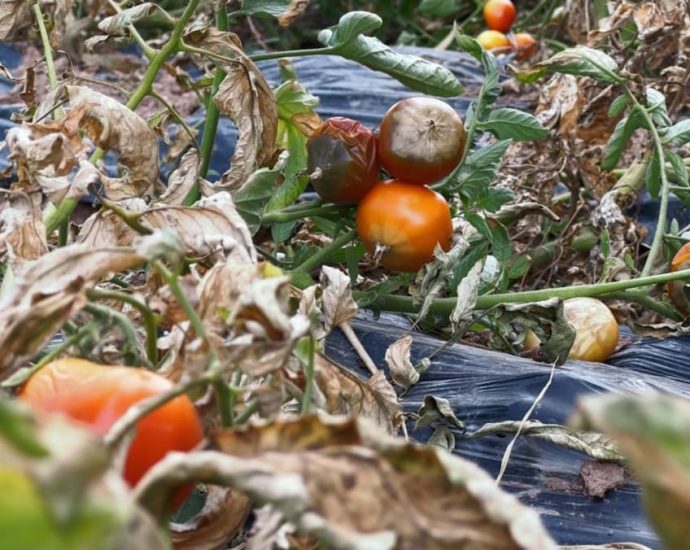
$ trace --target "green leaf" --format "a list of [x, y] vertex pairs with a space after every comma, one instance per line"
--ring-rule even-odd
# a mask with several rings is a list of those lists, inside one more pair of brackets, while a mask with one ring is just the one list
[[307, 187], [308, 179], [306, 175], [307, 167], [307, 151], [306, 146], [307, 138], [295, 125], [287, 124], [283, 120], [279, 120], [278, 133], [285, 137], [288, 154], [283, 170], [284, 180], [275, 190], [266, 207], [266, 211], [279, 209], [294, 203]]
[[296, 221], [291, 221], [289, 222], [284, 222], [276, 223], [272, 224], [271, 229], [272, 239], [277, 243], [281, 243], [286, 241], [292, 234], [292, 232], [296, 224]]
[[15, 450], [28, 457], [44, 457], [48, 456], [49, 452], [35, 435], [36, 426], [27, 409], [18, 405], [3, 397], [0, 397], [0, 437], [12, 446]]
[[274, 90], [279, 119], [280, 118], [290, 122], [296, 115], [299, 115], [313, 112], [319, 103], [319, 99], [308, 92], [301, 83], [295, 80], [290, 80], [283, 83]]
[[476, 110], [484, 117], [488, 106], [494, 103], [501, 93], [501, 88], [499, 84], [499, 72], [497, 60], [493, 54], [485, 50], [481, 46], [475, 39], [463, 34], [458, 33], [456, 29], [456, 40], [459, 47], [477, 59], [482, 65], [485, 75], [479, 94], [479, 103]]
[[456, 289], [460, 281], [466, 277], [470, 270], [480, 259], [484, 258], [488, 255], [489, 243], [484, 240], [473, 243], [469, 249], [456, 265], [453, 272], [452, 278], [449, 284], [451, 288]]
[[497, 224], [491, 227], [491, 241], [493, 254], [502, 264], [511, 258], [512, 252], [512, 247], [508, 233], [506, 229], [503, 225], [497, 223]]
[[651, 87], [645, 88], [647, 109], [657, 127], [661, 129], [671, 126], [671, 121], [668, 115], [666, 104], [666, 99], [664, 94]]
[[687, 495], [690, 490], [690, 401], [680, 397], [656, 394], [639, 396], [610, 394], [583, 397], [578, 405], [578, 414], [571, 424], [578, 428], [596, 430], [613, 438], [643, 487], [644, 502], [648, 515], [662, 539], [664, 548], [671, 550], [685, 550], [690, 539], [690, 523], [686, 520], [690, 512], [690, 502]]
[[491, 242], [493, 238], [492, 231], [487, 222], [485, 218], [479, 214], [474, 212], [467, 212], [465, 215], [468, 222], [485, 238]]
[[456, 30], [456, 42], [461, 49], [474, 57], [477, 61], [482, 62], [485, 55], [485, 51], [477, 40], [468, 35], [461, 33]]
[[512, 280], [517, 279], [523, 277], [525, 273], [529, 270], [530, 266], [530, 260], [528, 256], [523, 254], [516, 257], [514, 261], [512, 262], [508, 271], [508, 277]]
[[261, 219], [266, 205], [272, 196], [277, 185], [282, 176], [278, 170], [262, 168], [253, 173], [247, 182], [234, 196], [234, 200], [236, 208], [245, 221], [252, 235], [256, 233], [261, 225]]
[[379, 16], [373, 13], [364, 11], [354, 11], [345, 14], [340, 19], [338, 25], [332, 28], [333, 34], [328, 45], [335, 46], [339, 46], [346, 45], [357, 38], [361, 35], [368, 35], [380, 27], [383, 22]]
[[502, 187], [488, 187], [479, 195], [475, 202], [476, 207], [488, 212], [493, 213], [497, 212], [502, 206], [510, 202], [514, 199], [514, 194], [510, 189]]
[[418, 8], [418, 12], [423, 16], [431, 18], [443, 18], [448, 16], [457, 14], [460, 8], [460, 0], [422, 0]]
[[459, 190], [462, 199], [465, 204], [472, 204], [496, 178], [502, 158], [512, 140], [502, 140], [477, 150], [467, 157], [454, 177], [448, 180], [444, 186], [452, 190]]
[[580, 46], [573, 48], [569, 48], [559, 52], [550, 58], [534, 65], [528, 69], [517, 74], [517, 78], [523, 82], [533, 82], [545, 75], [557, 73], [568, 74], [579, 76], [587, 76], [603, 82], [614, 84], [619, 83], [622, 79], [616, 74], [618, 66], [615, 60], [603, 52], [587, 47]]
[[628, 117], [622, 118], [617, 124], [612, 134], [609, 139], [604, 157], [602, 160], [601, 165], [604, 170], [611, 170], [615, 168], [631, 137], [635, 130], [643, 125], [643, 120], [638, 110], [634, 108]]
[[242, 0], [241, 9], [234, 13], [237, 15], [248, 15], [260, 17], [273, 17], [277, 18], [290, 9], [293, 2], [293, 0]]
[[609, 117], [614, 118], [620, 115], [624, 111], [628, 104], [628, 98], [623, 94], [621, 94], [612, 101], [609, 107], [608, 114]]
[[343, 16], [337, 26], [320, 32], [318, 38], [322, 44], [333, 49], [333, 53], [358, 62], [371, 69], [385, 73], [395, 78], [411, 89], [431, 95], [450, 97], [455, 97], [462, 92], [462, 86], [450, 70], [421, 58], [396, 52], [375, 38], [361, 34], [353, 35], [355, 31], [362, 32], [372, 30], [374, 19], [379, 17], [373, 14], [363, 15], [369, 12], [352, 12]]
[[665, 156], [671, 165], [673, 172], [675, 175], [678, 182], [679, 183], [685, 186], [689, 185], [688, 169], [683, 160], [679, 155], [672, 151], [665, 150]]
[[645, 175], [645, 184], [650, 195], [654, 199], [658, 198], [661, 184], [661, 168], [659, 158], [655, 150], [649, 162]]
[[549, 132], [533, 115], [513, 108], [499, 108], [491, 110], [487, 119], [482, 121], [478, 125], [479, 128], [490, 132], [500, 139], [512, 139], [516, 141], [522, 141], [537, 140], [545, 138]]
[[690, 142], [690, 119], [686, 119], [678, 122], [669, 128], [665, 135], [665, 139], [670, 145], [681, 146], [689, 142]]

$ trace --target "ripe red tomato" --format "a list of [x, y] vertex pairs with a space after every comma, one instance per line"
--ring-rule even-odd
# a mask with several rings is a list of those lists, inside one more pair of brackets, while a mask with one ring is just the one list
[[399, 101], [389, 109], [382, 119], [379, 136], [379, 160], [382, 167], [392, 176], [410, 183], [421, 184], [431, 184], [450, 174], [460, 161], [464, 152], [466, 136], [463, 121], [453, 108], [441, 100], [424, 97], [414, 97]]
[[338, 204], [355, 204], [379, 181], [379, 168], [376, 149], [376, 137], [373, 132], [357, 121], [341, 117], [327, 119], [317, 133], [308, 139], [308, 169], [311, 176], [310, 181], [315, 190], [324, 200]]
[[[687, 288], [687, 281], [679, 280], [667, 282], [667, 287], [670, 299], [677, 309], [685, 315], [690, 315], [690, 297]], [[674, 256], [671, 263], [671, 272], [690, 269], [690, 243], [685, 243]]]
[[488, 51], [495, 50], [508, 50], [513, 48], [510, 41], [506, 35], [499, 31], [491, 30], [485, 30], [478, 35], [476, 39], [483, 49]]
[[484, 4], [483, 13], [485, 21], [489, 29], [504, 32], [504, 33], [510, 30], [516, 18], [516, 9], [511, 0], [490, 0]]
[[[575, 331], [576, 335], [568, 359], [599, 362], [604, 362], [612, 355], [618, 345], [619, 331], [617, 321], [607, 306], [599, 300], [587, 297], [580, 297], [565, 300], [563, 304], [564, 317]], [[536, 349], [541, 343], [538, 338], [532, 331], [528, 330], [525, 337], [524, 346], [526, 350]]]
[[538, 49], [538, 45], [535, 39], [528, 33], [516, 33], [512, 38], [512, 45], [516, 52], [515, 59], [519, 61], [525, 60], [535, 54]]
[[[66, 358], [49, 363], [35, 373], [21, 389], [19, 397], [40, 411], [61, 413], [88, 426], [96, 434], [105, 435], [113, 424], [133, 405], [145, 399], [171, 390], [174, 386], [170, 381], [152, 372], [142, 369], [120, 366], [107, 366], [76, 358]], [[204, 438], [201, 421], [191, 400], [183, 394], [145, 416], [137, 425], [135, 437], [129, 449], [125, 464], [124, 477], [130, 486], [135, 486], [147, 471], [170, 451], [189, 451], [196, 447]], [[179, 506], [189, 492], [188, 488], [177, 495], [174, 504]]]
[[380, 262], [387, 270], [396, 271], [415, 272], [432, 259], [434, 249], [437, 243], [446, 251], [450, 248], [453, 228], [448, 203], [441, 195], [426, 187], [397, 180], [388, 180], [375, 186], [358, 205], [356, 217], [356, 226], [358, 234], [369, 252], [374, 254], [378, 247], [384, 247]]

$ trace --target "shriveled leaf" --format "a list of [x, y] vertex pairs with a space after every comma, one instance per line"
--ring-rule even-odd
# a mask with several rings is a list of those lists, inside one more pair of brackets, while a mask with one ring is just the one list
[[236, 35], [214, 29], [205, 29], [189, 32], [185, 38], [192, 44], [219, 56], [211, 59], [221, 66], [227, 75], [213, 99], [220, 112], [231, 119], [236, 125], [239, 135], [229, 167], [215, 187], [234, 192], [244, 186], [249, 176], [259, 167], [265, 164], [272, 158], [275, 147], [277, 122], [277, 110], [273, 93], [261, 72], [243, 51]]
[[397, 434], [402, 420], [402, 409], [394, 390], [381, 370], [368, 380], [364, 380], [354, 373], [333, 363], [317, 353], [315, 357], [315, 374], [314, 381], [321, 395], [317, 397], [317, 402], [323, 410], [331, 414], [365, 417], [383, 428], [390, 433]]
[[464, 436], [471, 439], [482, 437], [491, 434], [513, 434], [519, 431], [521, 435], [546, 440], [558, 445], [578, 451], [598, 460], [622, 461], [624, 458], [614, 441], [609, 437], [598, 432], [588, 431], [580, 431], [569, 427], [556, 424], [544, 424], [536, 420], [530, 420], [525, 422], [515, 421], [508, 421], [485, 424], [477, 430]]
[[268, 16], [277, 18], [278, 22], [281, 27], [287, 27], [305, 11], [309, 4], [309, 0], [243, 0], [238, 14], [258, 16]]
[[376, 15], [365, 12], [350, 12], [342, 17], [338, 25], [332, 28], [323, 30], [318, 34], [318, 40], [338, 55], [358, 62], [370, 68], [387, 74], [395, 78], [413, 90], [436, 96], [454, 97], [462, 93], [462, 86], [450, 70], [421, 58], [396, 52], [377, 39], [360, 33], [373, 31], [381, 25], [381, 20]]
[[313, 536], [325, 547], [337, 549], [354, 548], [446, 548], [488, 550], [514, 549], [549, 550], [556, 548], [535, 512], [522, 505], [515, 497], [502, 491], [488, 474], [473, 464], [438, 448], [425, 448], [391, 437], [364, 420], [321, 419], [311, 417], [239, 431], [227, 430], [215, 436], [215, 443], [222, 452], [207, 451], [189, 455], [171, 454], [150, 471], [137, 487], [138, 501], [155, 514], [164, 505], [166, 497], [176, 484], [198, 477], [241, 489], [256, 501], [272, 504], [301, 533]]
[[109, 272], [116, 272], [139, 265], [145, 260], [134, 248], [94, 248], [83, 245], [71, 245], [53, 251], [36, 260], [25, 263], [17, 272], [13, 285], [0, 301], [0, 372], [11, 370], [21, 360], [30, 358], [45, 345], [70, 317], [81, 309], [86, 302], [85, 292]]
[[420, 376], [412, 364], [410, 356], [412, 343], [413, 341], [411, 336], [407, 335], [393, 343], [387, 349], [385, 355], [385, 360], [389, 368], [392, 381], [406, 390], [419, 381]]
[[127, 26], [147, 18], [161, 8], [153, 2], [146, 2], [124, 10], [112, 16], [107, 17], [98, 23], [98, 28], [109, 35], [116, 35], [127, 36], [129, 33]]
[[350, 286], [350, 278], [339, 270], [328, 266], [322, 266], [321, 283], [323, 287], [322, 302], [323, 300], [324, 322], [326, 331], [329, 332], [334, 328], [354, 317], [357, 313], [358, 307], [352, 296], [352, 292]]
[[425, 445], [438, 447], [447, 451], [451, 451], [452, 452], [455, 447], [455, 437], [451, 430], [446, 425], [440, 425], [435, 428], [433, 433], [427, 441]]
[[183, 524], [177, 523], [171, 523], [171, 540], [176, 550], [192, 549], [197, 550], [221, 550], [228, 547], [228, 543], [242, 528], [251, 509], [251, 502], [245, 494], [235, 490], [210, 485], [203, 509], [196, 515]]
[[3, 0], [0, 4], [0, 41], [4, 41], [10, 38], [14, 33], [31, 24], [32, 18], [32, 2], [25, 0]]
[[461, 323], [469, 320], [471, 314], [475, 307], [481, 282], [481, 277], [485, 261], [483, 257], [473, 265], [469, 272], [459, 283], [456, 290], [457, 299], [456, 304], [450, 316], [450, 322], [456, 332], [459, 328]]
[[178, 167], [169, 175], [166, 191], [158, 198], [157, 202], [162, 204], [179, 206], [183, 205], [187, 196], [196, 183], [199, 175], [200, 161], [197, 149], [190, 149], [182, 158]]
[[418, 418], [415, 428], [425, 427], [440, 423], [456, 428], [462, 433], [466, 429], [463, 421], [457, 418], [448, 400], [444, 398], [438, 397], [432, 395], [428, 395], [423, 398], [423, 403], [418, 412]]
[[686, 547], [690, 536], [690, 526], [685, 519], [690, 510], [690, 401], [679, 397], [657, 394], [642, 396], [611, 395], [583, 397], [578, 404], [578, 412], [572, 423], [576, 428], [601, 431], [615, 440], [643, 487], [645, 503], [650, 519], [661, 536], [665, 548], [680, 550]]
[[46, 239], [40, 201], [40, 195], [31, 195], [19, 192], [6, 192], [0, 191], [0, 263], [8, 261], [15, 266], [25, 261], [34, 260], [48, 252], [48, 244]]

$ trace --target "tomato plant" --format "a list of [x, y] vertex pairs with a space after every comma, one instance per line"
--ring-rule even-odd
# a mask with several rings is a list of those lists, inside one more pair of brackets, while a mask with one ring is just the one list
[[485, 30], [478, 35], [476, 39], [479, 44], [486, 50], [508, 49], [512, 48], [511, 42], [505, 34], [499, 31], [491, 30]]
[[538, 45], [535, 39], [529, 33], [521, 32], [513, 35], [511, 41], [513, 47], [516, 51], [515, 59], [519, 61], [527, 59], [536, 53], [538, 49]]
[[308, 140], [308, 171], [311, 176], [310, 181], [316, 192], [325, 200], [338, 204], [352, 204], [358, 202], [379, 179], [379, 168], [376, 151], [376, 136], [361, 123], [344, 117], [334, 117], [325, 121], [317, 133]]
[[380, 125], [379, 140], [379, 159], [382, 167], [392, 176], [411, 183], [422, 184], [430, 184], [450, 174], [460, 161], [464, 152], [466, 137], [463, 122], [454, 109], [441, 100], [424, 97], [415, 97], [402, 100], [393, 105], [385, 114]]
[[[587, 297], [579, 297], [565, 300], [563, 304], [563, 311], [565, 319], [575, 330], [576, 335], [568, 357], [570, 359], [587, 361], [604, 362], [610, 357], [617, 347], [619, 334], [618, 324], [615, 318], [607, 306], [599, 300]], [[538, 337], [531, 331], [527, 331], [524, 344], [525, 348], [529, 350], [537, 348], [540, 344]]]
[[497, 31], [506, 32], [510, 30], [516, 18], [516, 9], [511, 0], [490, 0], [484, 5], [483, 12], [485, 21], [489, 29]]
[[[20, 391], [19, 397], [37, 409], [48, 412], [62, 413], [73, 419], [86, 425], [98, 435], [105, 435], [114, 423], [133, 405], [145, 399], [174, 389], [173, 383], [157, 374], [143, 369], [118, 366], [107, 366], [76, 358], [66, 358], [49, 363], [32, 376]], [[147, 415], [138, 423], [135, 436], [127, 455], [123, 477], [133, 487], [150, 468], [171, 451], [188, 451], [196, 447], [203, 439], [202, 424], [193, 404], [187, 396], [183, 395], [170, 401]], [[188, 489], [177, 495], [174, 504], [180, 504], [187, 494]]]
[[[690, 315], [690, 301], [686, 290], [687, 282], [682, 280], [669, 281], [667, 286], [670, 299], [677, 309], [685, 315]], [[690, 269], [690, 242], [682, 246], [674, 256], [671, 263], [671, 271], [673, 272], [686, 269]]]
[[380, 263], [387, 269], [393, 271], [413, 272], [432, 259], [434, 248], [438, 243], [445, 251], [450, 248], [453, 228], [448, 203], [441, 195], [426, 187], [398, 180], [388, 180], [377, 185], [366, 195], [357, 208], [356, 222], [357, 232], [370, 253], [382, 252]]

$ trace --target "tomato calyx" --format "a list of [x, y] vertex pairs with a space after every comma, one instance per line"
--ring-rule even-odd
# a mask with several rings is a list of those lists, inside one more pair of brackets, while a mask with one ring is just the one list
[[393, 248], [389, 245], [383, 244], [376, 241], [374, 249], [372, 256], [374, 263], [377, 267], [380, 264], [383, 257], [386, 253]]

